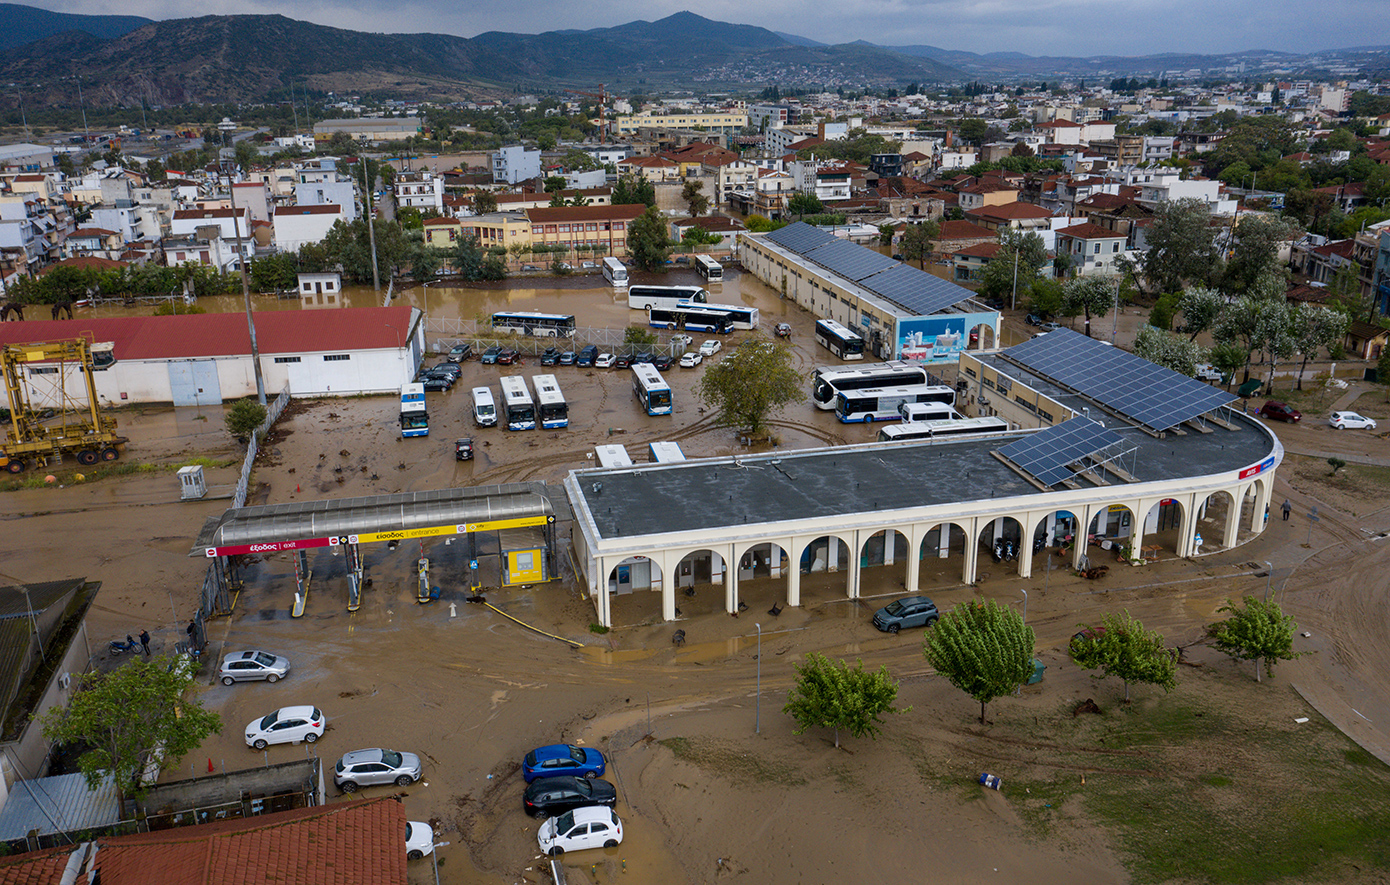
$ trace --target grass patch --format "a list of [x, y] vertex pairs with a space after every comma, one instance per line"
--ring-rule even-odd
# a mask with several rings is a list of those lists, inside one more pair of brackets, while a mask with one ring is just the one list
[[[1299, 390], [1293, 388], [1276, 386], [1267, 398], [1287, 403], [1305, 414], [1305, 419], [1310, 415], [1326, 416], [1331, 410], [1332, 404], [1346, 392], [1335, 388], [1329, 388], [1319, 383], [1305, 381], [1304, 388]], [[1251, 401], [1257, 407], [1263, 404], [1263, 397], [1254, 397]]]
[[[111, 478], [140, 474], [173, 473], [186, 466], [200, 466], [209, 469], [240, 465], [242, 458], [214, 459], [203, 457], [196, 457], [169, 464], [127, 461], [103, 463], [86, 468], [80, 466], [67, 466], [50, 470], [39, 470], [19, 475], [14, 478], [0, 481], [0, 492], [49, 487], [54, 488], [82, 483], [89, 483]], [[55, 482], [49, 483], [44, 480], [49, 475], [55, 476]]]
[[603, 635], [610, 632], [610, 628], [597, 623], [591, 623], [589, 626], [589, 631], [594, 634]]
[[1382, 507], [1384, 497], [1390, 490], [1390, 467], [1349, 463], [1334, 476], [1326, 459], [1290, 454], [1286, 453], [1285, 465], [1293, 471], [1289, 481], [1299, 489], [1317, 486], [1334, 490], [1352, 500], [1373, 504], [1377, 508]]
[[795, 767], [787, 763], [744, 752], [729, 744], [714, 739], [674, 737], [659, 741], [679, 759], [692, 763], [717, 775], [736, 781], [774, 783], [785, 786], [801, 786], [807, 781]]

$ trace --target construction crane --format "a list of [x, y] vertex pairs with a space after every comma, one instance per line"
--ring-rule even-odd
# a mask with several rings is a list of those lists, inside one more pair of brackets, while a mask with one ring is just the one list
[[[109, 343], [95, 344], [80, 338], [68, 340], [0, 346], [0, 369], [7, 392], [11, 421], [0, 447], [0, 466], [12, 474], [22, 473], [28, 462], [42, 468], [65, 454], [74, 454], [80, 463], [87, 466], [119, 458], [119, 447], [128, 440], [116, 434], [117, 421], [100, 411], [94, 376], [94, 352], [109, 365], [112, 347]], [[81, 375], [80, 383], [73, 375]]]
[[614, 97], [606, 91], [605, 84], [599, 84], [600, 93], [595, 93], [571, 89], [564, 90], [567, 94], [579, 95], [598, 99], [600, 116], [599, 129], [599, 143], [604, 144], [607, 139], [605, 110], [607, 102]]

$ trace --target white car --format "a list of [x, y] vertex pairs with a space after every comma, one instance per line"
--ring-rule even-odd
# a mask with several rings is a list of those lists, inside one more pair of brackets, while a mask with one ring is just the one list
[[615, 847], [621, 843], [623, 838], [621, 821], [611, 809], [601, 805], [574, 809], [556, 817], [549, 818], [541, 825], [538, 835], [538, 842], [541, 852], [553, 857], [569, 851]]
[[594, 365], [595, 368], [608, 368], [612, 367], [616, 358], [612, 353], [602, 352], [595, 358]]
[[690, 335], [684, 334], [678, 334], [671, 337], [669, 343], [673, 346], [688, 346], [693, 343], [693, 339]]
[[1337, 429], [1376, 429], [1377, 425], [1375, 420], [1350, 411], [1340, 411], [1331, 413], [1328, 424]]
[[324, 733], [326, 719], [318, 708], [306, 705], [284, 707], [247, 724], [245, 731], [245, 739], [248, 746], [260, 750], [271, 744], [305, 741], [312, 744]]
[[722, 349], [722, 343], [717, 340], [710, 339], [703, 342], [699, 349], [700, 354], [705, 357], [712, 356], [717, 353]]
[[426, 822], [408, 821], [406, 825], [406, 844], [407, 858], [411, 860], [420, 859], [432, 853], [434, 849], [432, 828]]
[[704, 358], [702, 353], [698, 351], [689, 351], [682, 355], [679, 361], [680, 368], [692, 368], [701, 364]]
[[1195, 378], [1211, 383], [1221, 383], [1223, 380], [1223, 374], [1211, 364], [1200, 364], [1196, 368]]

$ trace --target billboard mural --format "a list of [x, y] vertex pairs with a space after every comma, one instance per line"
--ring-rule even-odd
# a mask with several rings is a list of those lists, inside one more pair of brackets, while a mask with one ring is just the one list
[[997, 340], [998, 312], [987, 312], [972, 314], [946, 314], [898, 319], [898, 338], [895, 358], [933, 364], [957, 362], [961, 351], [967, 348], [969, 331], [980, 324], [986, 324], [995, 330], [994, 340]]

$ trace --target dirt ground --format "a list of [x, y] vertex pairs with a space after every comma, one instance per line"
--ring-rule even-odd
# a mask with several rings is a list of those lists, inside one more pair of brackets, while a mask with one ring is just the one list
[[[765, 616], [779, 586], [747, 586], [750, 611], [731, 619], [707, 590], [685, 611], [686, 646], [673, 646], [654, 599], [625, 600], [612, 633], [592, 634], [593, 607], [568, 572], [551, 584], [503, 591], [485, 571], [487, 600], [525, 622], [584, 645], [577, 649], [519, 628], [490, 609], [462, 601], [463, 552], [441, 541], [424, 548], [446, 593], [428, 607], [413, 602], [414, 547], [364, 550], [373, 584], [356, 614], [345, 611], [345, 569], [329, 552], [318, 554], [305, 618], [289, 618], [294, 573], [288, 557], [252, 562], [233, 617], [210, 623], [210, 656], [256, 646], [290, 657], [295, 672], [279, 685], [206, 686], [201, 700], [224, 718], [224, 729], [165, 779], [281, 761], [316, 752], [330, 766], [343, 751], [386, 745], [422, 753], [427, 776], [402, 793], [408, 816], [436, 824], [440, 881], [462, 885], [550, 881], [535, 847], [536, 824], [521, 813], [519, 757], [533, 746], [564, 740], [600, 747], [608, 754], [627, 836], [621, 848], [566, 857], [570, 882], [710, 882], [736, 878], [771, 884], [883, 880], [884, 872], [930, 867], [934, 882], [1127, 882], [1133, 874], [1118, 836], [1074, 804], [1045, 810], [1061, 824], [1043, 839], [1031, 823], [1044, 804], [1008, 780], [1065, 768], [1028, 738], [1030, 722], [1046, 724], [1088, 696], [1113, 705], [1117, 688], [1098, 684], [1066, 659], [1066, 641], [1080, 623], [1123, 607], [1176, 646], [1197, 644], [1225, 598], [1269, 589], [1299, 623], [1302, 657], [1257, 688], [1250, 672], [1197, 645], [1188, 654], [1207, 673], [1188, 690], [1211, 692], [1253, 728], [1281, 728], [1314, 709], [1382, 760], [1390, 761], [1390, 604], [1384, 591], [1390, 510], [1372, 472], [1346, 484], [1285, 466], [1276, 485], [1276, 502], [1291, 498], [1295, 517], [1232, 551], [1113, 571], [1099, 583], [1040, 567], [1026, 583], [997, 569], [969, 588], [947, 573], [923, 569], [922, 588], [944, 609], [976, 596], [1022, 605], [1048, 670], [1044, 682], [991, 705], [991, 726], [977, 724], [978, 706], [928, 670], [917, 634], [881, 635], [868, 622], [873, 609], [901, 592], [902, 564], [865, 572], [875, 597], [849, 603], [829, 575], [806, 581], [806, 607]], [[511, 371], [538, 372], [472, 363], [452, 392], [431, 395], [432, 435], [400, 440], [390, 397], [297, 403], [284, 418], [257, 471], [254, 503], [279, 503], [525, 480], [558, 481], [601, 442], [623, 442], [636, 454], [654, 439], [676, 439], [691, 457], [739, 451], [740, 442], [704, 412], [690, 390], [702, 369], [671, 370], [677, 413], [653, 419], [638, 412], [625, 372], [554, 368], [572, 408], [568, 431], [515, 434], [474, 428], [467, 418], [468, 388]], [[171, 471], [0, 494], [6, 542], [0, 549], [0, 578], [12, 583], [81, 575], [104, 582], [89, 624], [94, 643], [149, 628], [157, 649], [171, 649], [193, 609], [205, 562], [187, 553], [205, 519], [222, 513], [237, 467], [209, 470], [213, 498], [181, 504]], [[812, 732], [797, 736], [782, 709], [798, 661], [809, 651], [890, 668], [910, 713], [888, 717], [878, 741]], [[169, 465], [191, 456], [237, 458], [218, 411], [153, 407], [120, 414], [131, 460]], [[518, 309], [560, 301], [620, 324], [626, 314], [609, 289], [567, 281], [564, 290], [430, 290], [431, 313], [467, 317], [500, 300]], [[241, 738], [241, 725], [283, 704], [316, 703], [330, 720], [320, 743], [249, 751]], [[1345, 452], [1390, 465], [1390, 442], [1377, 434], [1331, 431], [1311, 417], [1302, 426], [1277, 429], [1291, 452]], [[797, 448], [869, 440], [873, 429], [839, 424], [807, 403], [792, 408], [776, 423], [780, 445]], [[759, 304], [764, 323], [791, 322], [802, 369], [822, 362], [810, 341], [811, 318], [750, 279], [734, 277], [721, 293]], [[478, 460], [454, 462], [451, 441], [462, 434], [476, 438]], [[972, 785], [982, 771], [1007, 775], [999, 793]], [[412, 864], [412, 883], [433, 881], [429, 862]]]

